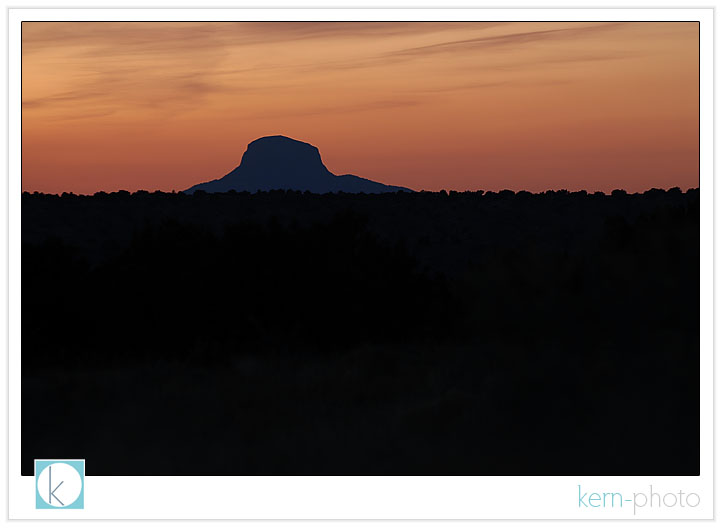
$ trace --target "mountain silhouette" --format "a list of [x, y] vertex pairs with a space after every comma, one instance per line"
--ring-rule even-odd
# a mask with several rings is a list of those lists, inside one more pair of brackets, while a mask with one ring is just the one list
[[387, 185], [350, 174], [336, 175], [330, 172], [322, 162], [318, 148], [312, 145], [282, 135], [262, 137], [250, 143], [242, 157], [240, 165], [222, 178], [195, 185], [183, 192], [190, 193], [199, 190], [208, 192], [245, 191], [251, 192], [277, 190], [289, 190], [308, 191], [319, 194], [340, 192], [351, 193], [381, 193], [402, 191], [413, 192], [407, 188]]

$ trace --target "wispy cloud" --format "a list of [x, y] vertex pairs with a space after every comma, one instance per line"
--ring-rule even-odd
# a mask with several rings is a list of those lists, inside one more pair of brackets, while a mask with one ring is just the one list
[[517, 46], [542, 41], [578, 38], [589, 34], [612, 29], [619, 27], [621, 23], [602, 23], [588, 26], [520, 32], [491, 36], [483, 36], [476, 38], [444, 42], [428, 45], [403, 49], [387, 53], [386, 57], [402, 57], [425, 56], [442, 53], [456, 53], [496, 47]]
[[320, 115], [333, 115], [346, 114], [379, 110], [387, 110], [417, 106], [423, 103], [419, 100], [404, 99], [398, 99], [378, 100], [335, 105], [306, 105], [296, 108], [286, 108], [280, 111], [262, 112], [257, 112], [245, 116], [250, 119], [284, 117], [300, 117]]
[[[488, 22], [396, 23], [307, 22], [217, 23], [24, 23], [23, 28], [23, 51], [28, 61], [41, 61], [34, 54], [54, 56], [60, 50], [69, 67], [63, 73], [74, 88], [57, 93], [31, 93], [24, 98], [23, 109], [70, 115], [80, 103], [88, 110], [105, 115], [134, 108], [151, 109], [165, 116], [178, 115], [204, 105], [210, 99], [221, 95], [231, 101], [250, 96], [288, 96], [294, 89], [313, 91], [323, 83], [340, 82], [353, 85], [354, 76], [383, 79], [403, 67], [424, 64], [413, 72], [424, 75], [425, 82], [410, 90], [398, 91], [423, 95], [531, 82], [528, 75], [523, 79], [499, 73], [542, 68], [546, 65], [621, 59], [620, 51], [577, 51], [575, 46], [538, 48], [542, 44], [575, 41], [624, 26], [620, 23], [560, 24], [556, 27], [519, 31], [526, 27], [541, 28], [538, 24]], [[326, 106], [316, 104], [293, 111], [291, 115], [313, 115], [323, 112], [331, 114], [415, 105], [421, 103], [386, 99], [377, 91], [369, 102]], [[510, 50], [535, 50], [534, 54], [506, 53]], [[567, 82], [569, 76], [561, 72], [558, 82]], [[548, 71], [537, 82], [550, 82]], [[455, 60], [432, 60], [447, 55]], [[412, 42], [428, 42], [424, 45], [408, 46]]]
[[[454, 40], [446, 40], [429, 45], [394, 49], [380, 53], [333, 60], [317, 60], [294, 64], [278, 64], [266, 67], [267, 70], [282, 70], [308, 74], [323, 72], [336, 72], [398, 66], [405, 63], [444, 54], [453, 55], [457, 58], [471, 55], [477, 51], [503, 50], [534, 49], [529, 45], [546, 42], [551, 43], [580, 38], [621, 27], [623, 23], [610, 22], [576, 27], [509, 33], [498, 35], [485, 35], [491, 28], [497, 31], [505, 27], [510, 28], [518, 27], [520, 23], [479, 23], [471, 29], [484, 35], [470, 39]], [[561, 55], [558, 49], [550, 50], [546, 57], [521, 61], [517, 58], [512, 58], [510, 63], [508, 56], [502, 56], [504, 63], [494, 62], [492, 55], [477, 56], [478, 60], [483, 60], [490, 69], [502, 70], [523, 68], [532, 65], [594, 61], [626, 58], [630, 56], [612, 52], [580, 53], [570, 46]], [[436, 63], [436, 67], [444, 67], [444, 63]], [[455, 33], [448, 31], [441, 36]], [[460, 32], [462, 28], [458, 27], [456, 33]], [[469, 26], [463, 28], [468, 31]]]
[[78, 90], [65, 92], [30, 100], [24, 100], [22, 103], [22, 107], [26, 109], [42, 108], [50, 106], [55, 106], [67, 103], [71, 104], [80, 101], [87, 101], [93, 99], [100, 99], [106, 96], [106, 92], [97, 92]]
[[85, 55], [101, 55], [105, 57], [118, 54], [157, 53], [176, 53], [180, 50], [201, 51], [205, 49], [219, 50], [224, 47], [254, 46], [263, 44], [293, 42], [318, 39], [348, 40], [362, 38], [381, 39], [400, 36], [416, 36], [433, 33], [493, 27], [502, 24], [494, 22], [312, 22], [93, 22], [80, 23], [50, 22], [25, 22], [23, 26], [23, 53], [34, 53], [51, 47], [84, 48]]

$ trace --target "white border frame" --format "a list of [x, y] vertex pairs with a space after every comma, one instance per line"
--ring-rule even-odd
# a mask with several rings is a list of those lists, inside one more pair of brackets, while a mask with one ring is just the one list
[[[9, 49], [9, 307], [9, 518], [14, 519], [473, 519], [603, 519], [642, 518], [713, 519], [713, 411], [712, 406], [713, 392], [713, 232], [713, 9], [462, 9], [10, 9], [8, 13]], [[701, 379], [701, 475], [697, 477], [401, 477], [86, 477], [85, 510], [35, 510], [34, 476], [20, 477], [20, 209], [21, 187], [20, 171], [21, 69], [20, 21], [143, 20], [147, 21], [296, 20], [394, 20], [615, 21], [700, 21], [700, 146], [701, 238], [700, 268]], [[656, 492], [696, 492], [702, 500], [697, 508], [664, 508], [639, 510], [634, 517], [629, 508], [579, 510], [577, 502], [577, 484], [585, 490], [618, 491], [626, 497], [649, 490], [651, 484]]]

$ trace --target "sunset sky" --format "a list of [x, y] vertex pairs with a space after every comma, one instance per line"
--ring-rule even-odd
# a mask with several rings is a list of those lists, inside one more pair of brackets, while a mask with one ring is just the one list
[[237, 166], [248, 143], [261, 136], [281, 134], [317, 145], [326, 166], [335, 174], [350, 174], [420, 190], [580, 189], [605, 191], [698, 186], [699, 31], [697, 23], [402, 22], [384, 23], [335, 22], [167, 23], [24, 23], [22, 33], [22, 174], [24, 191], [92, 193], [101, 190], [183, 190], [197, 183], [219, 178]]

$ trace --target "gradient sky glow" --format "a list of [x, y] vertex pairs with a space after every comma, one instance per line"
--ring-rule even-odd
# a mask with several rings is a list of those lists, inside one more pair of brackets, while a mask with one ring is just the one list
[[92, 193], [101, 190], [180, 190], [222, 176], [237, 166], [247, 143], [261, 136], [281, 134], [317, 145], [328, 168], [336, 174], [350, 173], [385, 183], [429, 190], [569, 189], [641, 191], [653, 187], [697, 187], [699, 174], [699, 32], [697, 23], [402, 22], [384, 23], [335, 22], [167, 23], [62, 23], [24, 22], [22, 32], [22, 174], [24, 191]]

